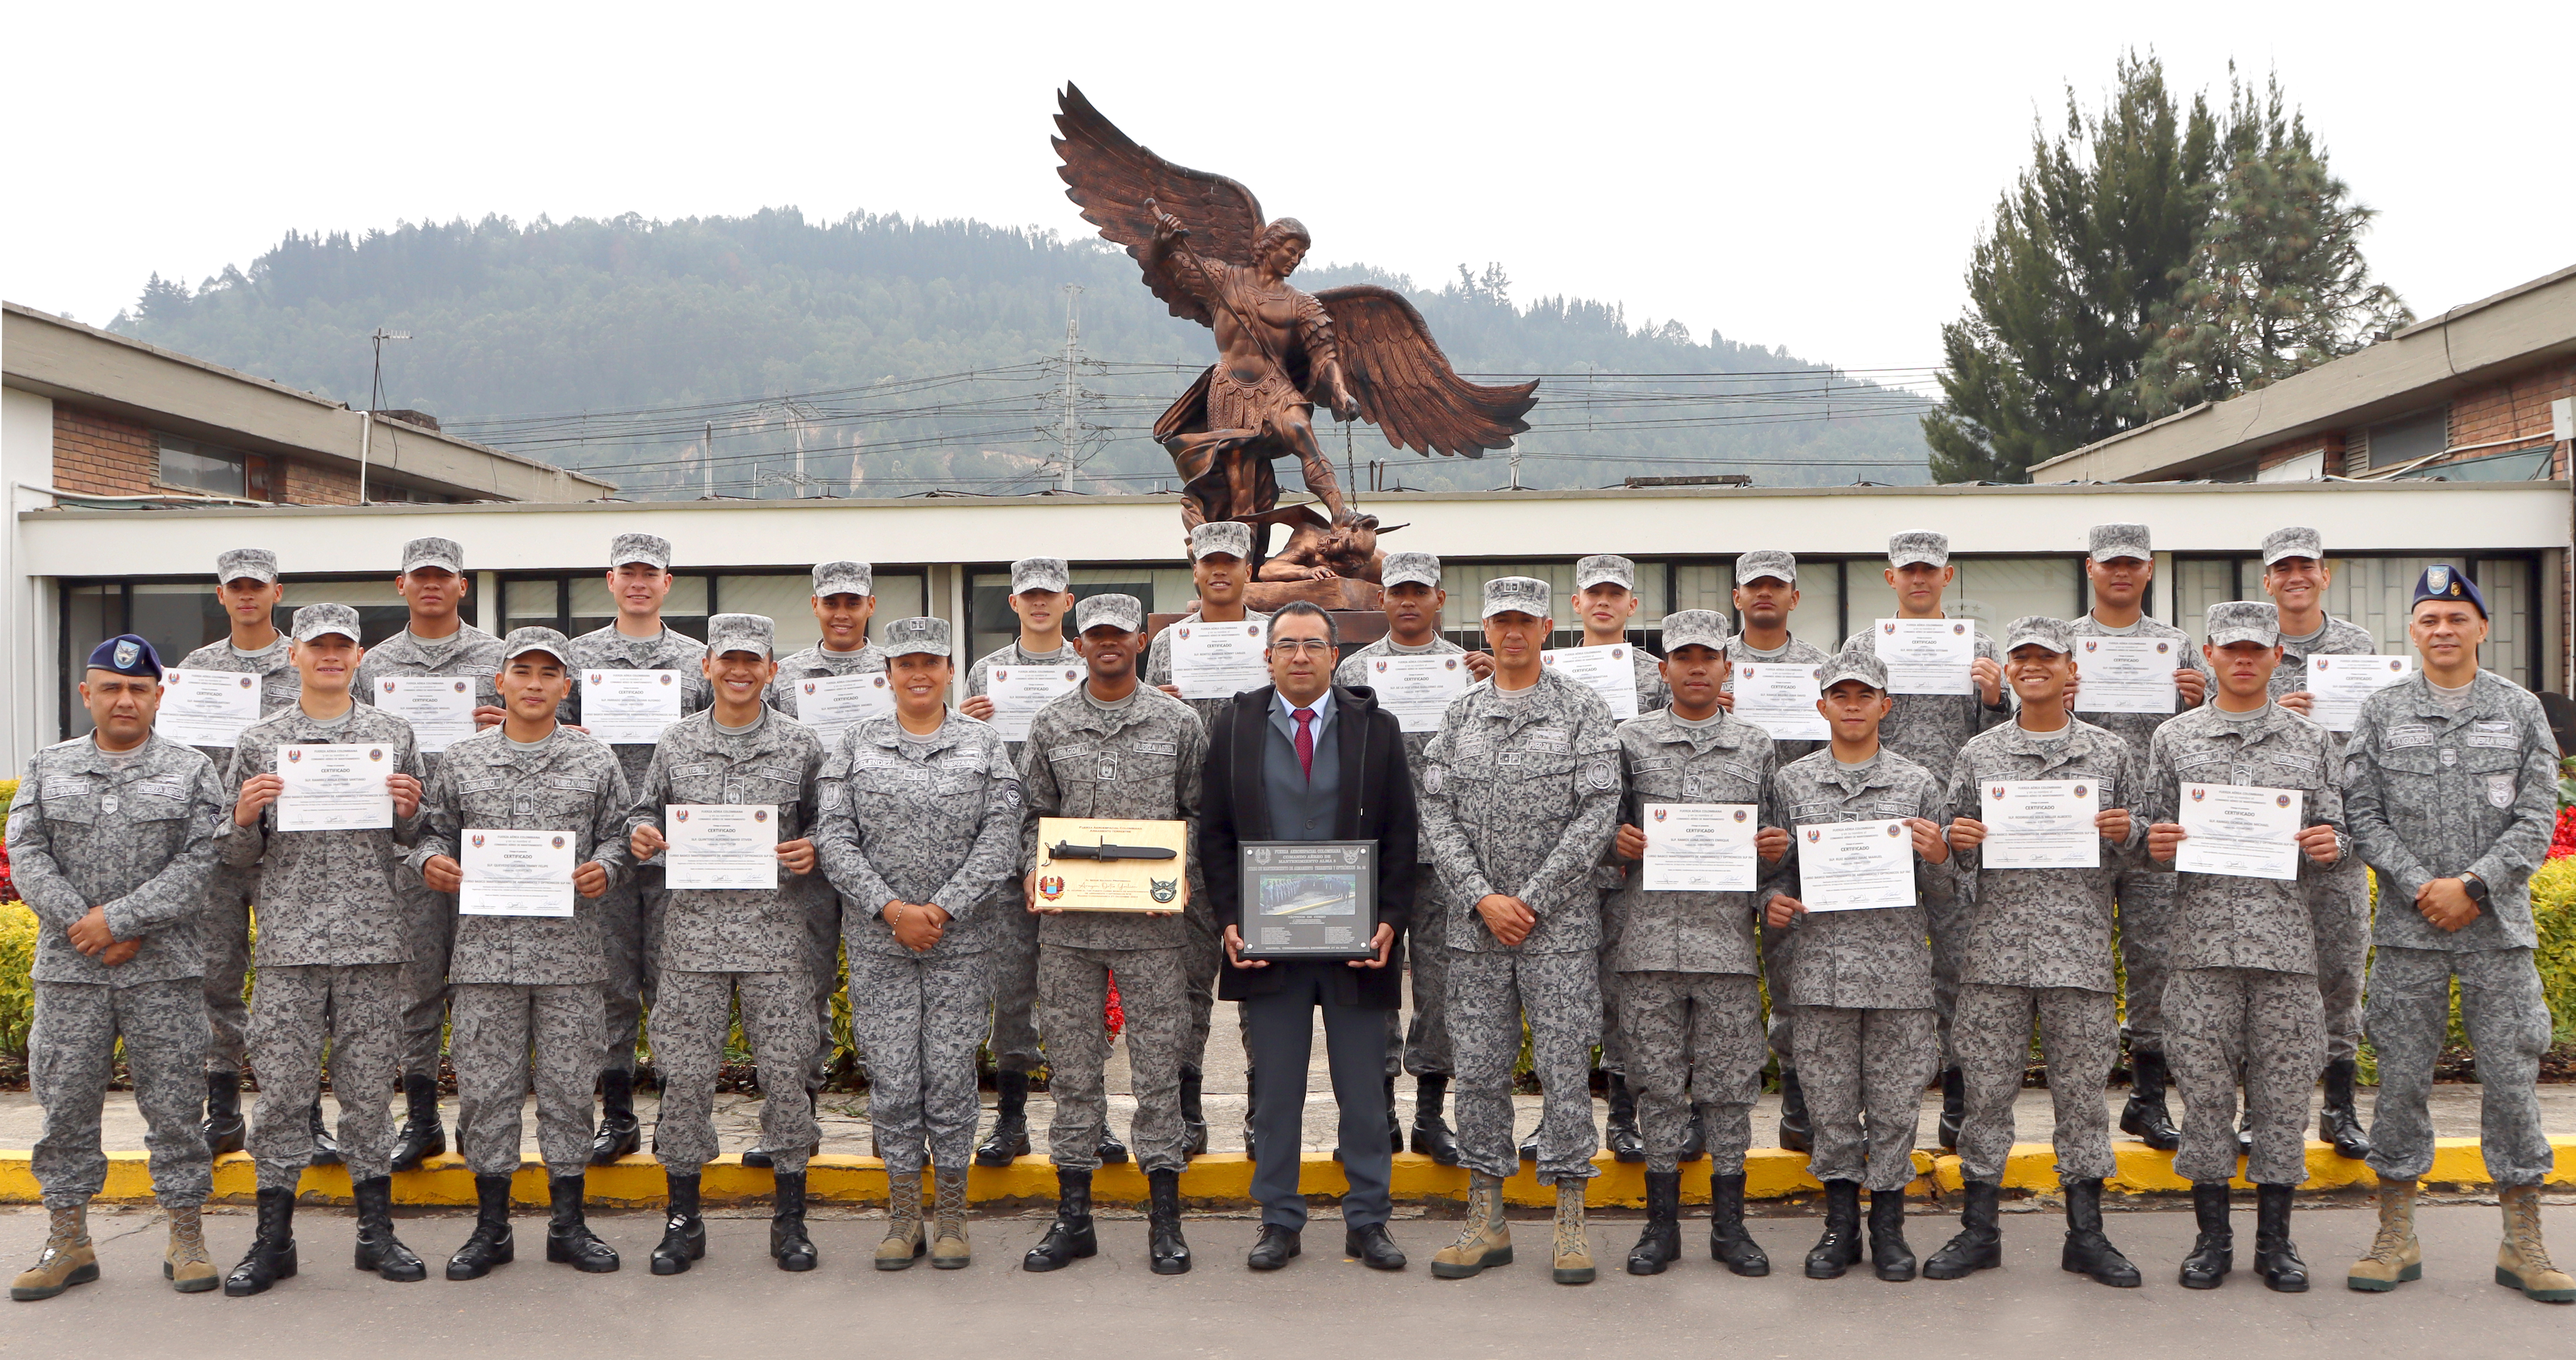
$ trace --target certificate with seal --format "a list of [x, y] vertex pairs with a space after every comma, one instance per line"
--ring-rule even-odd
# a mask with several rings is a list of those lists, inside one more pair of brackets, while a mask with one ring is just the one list
[[2174, 866], [2177, 871], [2295, 881], [2300, 851], [2295, 838], [2303, 820], [2304, 794], [2299, 791], [2265, 787], [2185, 783], [2180, 786], [2179, 821], [2187, 836], [2178, 846]]
[[273, 807], [279, 832], [390, 828], [394, 825], [393, 804], [386, 779], [394, 768], [395, 748], [381, 743], [363, 744], [283, 744], [276, 749], [276, 769], [285, 785]]
[[1646, 891], [1752, 891], [1759, 871], [1755, 841], [1758, 831], [1758, 809], [1754, 805], [1645, 803], [1639, 808], [1647, 846], [1641, 868], [1641, 887]]
[[376, 708], [404, 719], [412, 727], [418, 749], [424, 754], [440, 754], [455, 742], [473, 736], [476, 687], [471, 679], [453, 676], [411, 675], [379, 677], [373, 701]]
[[1902, 819], [1800, 825], [1792, 830], [1800, 868], [1799, 901], [1811, 912], [1916, 906], [1915, 857], [1911, 833]]
[[236, 745], [240, 731], [260, 718], [261, 677], [253, 674], [212, 670], [175, 668], [163, 671], [163, 695], [153, 730], [162, 738], [192, 746], [230, 749]]
[[461, 832], [459, 845], [462, 874], [458, 910], [463, 914], [535, 917], [569, 917], [574, 915], [574, 833], [568, 830], [506, 830], [469, 828]]
[[986, 696], [995, 706], [990, 722], [1007, 742], [1026, 742], [1034, 716], [1040, 708], [1075, 689], [1087, 676], [1087, 665], [1079, 659], [1047, 663], [990, 667], [986, 677]]
[[2307, 658], [2306, 691], [2312, 696], [2309, 716], [2330, 731], [2348, 733], [2355, 729], [2364, 702], [2375, 692], [2404, 680], [2415, 671], [2412, 657], [2389, 655], [2324, 655]]
[[1265, 622], [1248, 618], [1242, 621], [1217, 623], [1195, 618], [1171, 625], [1170, 657], [1172, 678], [1185, 700], [1222, 699], [1270, 684], [1270, 674], [1265, 656]]
[[1364, 682], [1374, 688], [1379, 706], [1398, 717], [1401, 732], [1437, 733], [1447, 706], [1473, 679], [1461, 653], [1372, 656], [1366, 659]]
[[667, 846], [662, 858], [665, 885], [672, 890], [772, 889], [779, 884], [779, 864], [776, 857], [778, 817], [775, 805], [700, 805], [666, 805], [663, 829]]
[[1979, 819], [1988, 831], [1980, 849], [1981, 868], [1991, 870], [2100, 867], [2100, 834], [2093, 822], [2100, 809], [2098, 785], [2088, 781], [1990, 781], [1982, 787]]
[[1040, 817], [1033, 890], [1041, 910], [1176, 912], [1184, 906], [1188, 823], [1168, 821]]
[[1890, 694], [1965, 695], [1975, 692], [1970, 671], [1976, 656], [1974, 624], [1964, 619], [1884, 619], [1876, 620], [1873, 641], [1875, 653], [1888, 670]]
[[1788, 662], [1743, 662], [1732, 667], [1733, 716], [1762, 728], [1775, 740], [1827, 740], [1831, 736], [1830, 725], [1818, 709], [1820, 664]]
[[814, 729], [828, 749], [837, 745], [842, 734], [861, 721], [894, 711], [894, 696], [888, 671], [806, 677], [792, 682], [799, 722]]
[[1623, 721], [1636, 717], [1640, 708], [1632, 646], [1623, 642], [1611, 644], [1541, 651], [1541, 662], [1569, 678], [1590, 688], [1607, 702], [1615, 719]]
[[1372, 959], [1377, 922], [1374, 899], [1376, 842], [1370, 841], [1249, 841], [1240, 843], [1243, 957], [1250, 959]]
[[585, 669], [581, 674], [581, 724], [595, 739], [612, 744], [653, 744], [659, 740], [665, 727], [680, 719], [684, 690], [680, 671], [629, 669]]
[[2188, 664], [2177, 651], [2176, 639], [2155, 637], [2085, 637], [2078, 639], [2075, 656], [2080, 682], [2073, 707], [2078, 712], [2171, 714], [2175, 712], [2178, 692], [2173, 672]]

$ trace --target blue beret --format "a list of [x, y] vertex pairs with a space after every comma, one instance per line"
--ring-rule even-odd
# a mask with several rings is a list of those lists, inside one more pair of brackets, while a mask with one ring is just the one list
[[2409, 607], [2428, 599], [2465, 600], [2475, 607], [2483, 619], [2489, 617], [2489, 611], [2476, 584], [2453, 566], [2437, 563], [2425, 569], [2416, 583]]
[[131, 634], [121, 634], [102, 642], [89, 654], [86, 667], [131, 676], [160, 679], [164, 668], [154, 648], [145, 638]]

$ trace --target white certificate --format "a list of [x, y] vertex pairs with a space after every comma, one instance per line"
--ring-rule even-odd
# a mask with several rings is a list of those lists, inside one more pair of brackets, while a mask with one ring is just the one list
[[582, 671], [582, 726], [597, 740], [613, 744], [655, 744], [666, 727], [680, 718], [685, 687], [679, 670], [632, 670], [611, 668]]
[[2173, 672], [2188, 664], [2176, 650], [2178, 644], [2175, 639], [2148, 637], [2081, 637], [2075, 657], [2080, 681], [2073, 708], [2079, 712], [2172, 714], [2176, 709], [2178, 692]]
[[1542, 651], [1540, 660], [1567, 678], [1587, 686], [1607, 702], [1615, 719], [1622, 721], [1636, 717], [1639, 709], [1635, 666], [1630, 645], [1623, 643]]
[[1184, 699], [1223, 699], [1270, 683], [1270, 673], [1265, 659], [1264, 622], [1254, 619], [1219, 624], [1196, 618], [1171, 625], [1170, 657], [1172, 678]]
[[461, 914], [544, 917], [571, 917], [574, 913], [574, 835], [571, 831], [467, 829], [462, 833], [459, 847], [462, 876], [458, 908]]
[[2255, 786], [2185, 783], [2180, 787], [2179, 818], [2187, 837], [2177, 848], [2175, 868], [2180, 871], [2295, 881], [2300, 853], [2295, 837], [2301, 826], [2304, 803], [2303, 792]]
[[1820, 664], [1788, 662], [1744, 662], [1732, 668], [1733, 715], [1763, 729], [1776, 740], [1829, 740], [1830, 725], [1818, 709]]
[[2414, 669], [2413, 657], [2388, 655], [2326, 655], [2307, 659], [2306, 690], [2313, 697], [2309, 716], [2331, 731], [2348, 733], [2356, 727], [2363, 703], [2373, 694], [2410, 676]]
[[1981, 868], [1993, 870], [2100, 867], [2100, 834], [2093, 821], [2100, 810], [2098, 787], [2089, 781], [1998, 781], [1984, 784], [1979, 818], [1988, 830], [1981, 847]]
[[1903, 819], [1801, 825], [1793, 830], [1800, 864], [1800, 900], [1810, 912], [1916, 906], [1913, 838]]
[[774, 805], [668, 805], [665, 814], [664, 882], [669, 889], [773, 889], [779, 882], [777, 811]]
[[282, 832], [386, 828], [393, 827], [393, 805], [386, 778], [394, 770], [395, 750], [390, 744], [286, 744], [276, 748], [277, 770], [285, 785], [274, 805], [277, 829]]
[[1367, 659], [1364, 682], [1374, 688], [1379, 707], [1398, 716], [1401, 732], [1437, 733], [1448, 703], [1461, 694], [1472, 678], [1462, 653], [1373, 656]]
[[156, 733], [166, 739], [193, 747], [234, 748], [241, 730], [260, 718], [261, 676], [247, 673], [173, 668], [164, 671], [162, 699], [155, 724]]
[[793, 682], [798, 721], [816, 730], [828, 748], [837, 744], [841, 734], [861, 721], [894, 711], [894, 696], [888, 671], [807, 677]]
[[1087, 665], [1078, 659], [1029, 665], [993, 666], [987, 672], [986, 697], [991, 700], [994, 710], [990, 721], [1006, 742], [1026, 742], [1035, 713], [1042, 707], [1076, 688], [1087, 677]]
[[1877, 619], [1873, 639], [1875, 653], [1888, 670], [1890, 694], [1966, 695], [1975, 692], [1970, 671], [1976, 655], [1974, 624], [1964, 619], [1889, 619]]
[[1646, 845], [1640, 886], [1646, 891], [1750, 891], [1756, 886], [1758, 810], [1754, 805], [1648, 803], [1641, 806]]
[[477, 689], [471, 679], [452, 676], [412, 675], [380, 677], [373, 697], [376, 708], [404, 719], [411, 725], [419, 750], [424, 754], [440, 754], [453, 743], [475, 735], [473, 716]]

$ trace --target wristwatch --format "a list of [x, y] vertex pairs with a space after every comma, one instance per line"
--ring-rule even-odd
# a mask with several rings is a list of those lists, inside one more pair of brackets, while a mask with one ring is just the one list
[[2482, 879], [2472, 873], [2463, 873], [2459, 877], [2463, 892], [2477, 905], [2482, 908], [2486, 907], [2489, 897], [2489, 887]]

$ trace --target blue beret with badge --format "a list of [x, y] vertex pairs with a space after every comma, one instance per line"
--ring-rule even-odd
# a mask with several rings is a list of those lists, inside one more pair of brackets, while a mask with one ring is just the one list
[[2448, 564], [2437, 563], [2426, 568], [2417, 581], [2409, 607], [2428, 599], [2464, 601], [2475, 607], [2482, 619], [2489, 618], [2488, 609], [2476, 584], [2456, 568]]
[[162, 678], [163, 664], [149, 641], [131, 633], [114, 636], [103, 641], [88, 655], [87, 668], [135, 677]]

